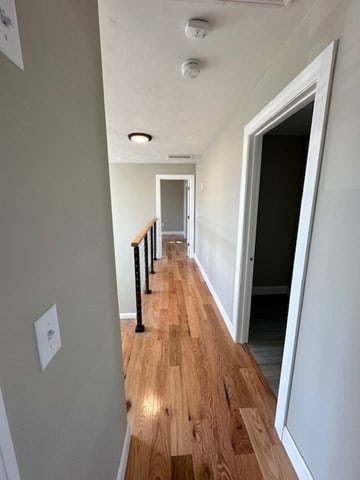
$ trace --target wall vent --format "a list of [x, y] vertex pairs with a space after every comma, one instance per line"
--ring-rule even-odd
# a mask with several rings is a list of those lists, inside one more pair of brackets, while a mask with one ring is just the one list
[[236, 4], [259, 5], [280, 6], [284, 6], [286, 7], [290, 5], [293, 1], [294, 0], [215, 0], [219, 3], [223, 3], [224, 4], [229, 3]]
[[239, 4], [248, 5], [269, 6], [273, 6], [288, 7], [295, 0], [168, 0], [171, 2], [178, 2], [191, 1], [191, 3], [197, 4], [222, 3], [223, 5], [228, 4]]
[[169, 161], [190, 161], [194, 159], [194, 155], [192, 154], [169, 154], [168, 153], [167, 158]]

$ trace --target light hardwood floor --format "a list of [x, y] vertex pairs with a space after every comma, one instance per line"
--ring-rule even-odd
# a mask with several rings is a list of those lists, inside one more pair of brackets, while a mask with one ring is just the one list
[[132, 434], [126, 480], [196, 479], [293, 480], [297, 478], [274, 429], [275, 397], [246, 348], [233, 343], [209, 291], [194, 261], [184, 255], [184, 244], [176, 243], [177, 238], [171, 237], [164, 242], [163, 259], [155, 263], [156, 274], [151, 277], [152, 294], [144, 296], [143, 315], [146, 332], [134, 334], [134, 321], [121, 321], [125, 384], [128, 413]]

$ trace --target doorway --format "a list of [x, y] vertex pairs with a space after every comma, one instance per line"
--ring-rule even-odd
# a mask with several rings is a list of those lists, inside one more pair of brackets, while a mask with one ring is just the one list
[[185, 251], [187, 251], [187, 237], [188, 227], [187, 225], [189, 216], [187, 199], [189, 187], [188, 184], [188, 180], [183, 180], [163, 179], [160, 181], [161, 197], [161, 228], [162, 236], [161, 241], [163, 246], [173, 244], [179, 244], [185, 247]]
[[156, 175], [156, 215], [158, 219], [157, 238], [157, 257], [162, 258], [162, 246], [163, 238], [170, 242], [184, 242], [186, 245], [186, 252], [189, 257], [193, 257], [194, 247], [194, 175], [168, 174], [170, 175]]
[[239, 216], [234, 288], [233, 315], [233, 335], [235, 340], [241, 343], [247, 343], [249, 338], [250, 312], [252, 294], [253, 262], [255, 251], [256, 226], [263, 137], [270, 131], [313, 101], [314, 105], [303, 191], [299, 219], [287, 319], [286, 331], [275, 417], [275, 428], [296, 470], [305, 467], [300, 454], [287, 428], [287, 418], [293, 372], [295, 363], [298, 332], [300, 326], [301, 312], [314, 216], [329, 103], [338, 41], [334, 41], [245, 126], [243, 136], [243, 150], [239, 198]]
[[276, 397], [278, 392], [287, 321], [287, 317], [295, 250], [304, 180], [314, 103], [312, 102], [263, 136], [256, 228], [255, 250], [253, 273], [248, 346]]
[[161, 219], [162, 235], [174, 235], [179, 236], [185, 240], [187, 238], [186, 231], [187, 231], [186, 224], [187, 212], [186, 197], [186, 193], [188, 186], [188, 182], [185, 180], [161, 180]]

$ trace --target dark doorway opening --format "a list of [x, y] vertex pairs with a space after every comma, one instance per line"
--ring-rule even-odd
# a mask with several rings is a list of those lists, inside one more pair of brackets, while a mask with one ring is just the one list
[[249, 337], [248, 345], [275, 395], [277, 395], [279, 385], [282, 357], [286, 331], [288, 306], [300, 211], [311, 126], [313, 107], [313, 101], [265, 135], [263, 139], [255, 250]]

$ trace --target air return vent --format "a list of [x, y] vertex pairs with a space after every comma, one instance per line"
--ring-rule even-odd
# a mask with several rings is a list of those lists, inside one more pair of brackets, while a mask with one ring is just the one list
[[238, 4], [249, 5], [272, 6], [279, 6], [286, 7], [290, 5], [294, 0], [168, 0], [171, 2], [179, 2], [190, 1], [195, 4], [197, 3], [201, 4], [208, 3], [206, 4], [222, 3], [223, 5], [228, 4]]
[[169, 154], [168, 153], [167, 158], [169, 161], [190, 161], [194, 159], [194, 155], [192, 154]]
[[216, 1], [224, 4], [227, 3], [239, 4], [256, 5], [261, 5], [282, 6], [288, 6], [291, 4], [293, 0], [216, 0]]

